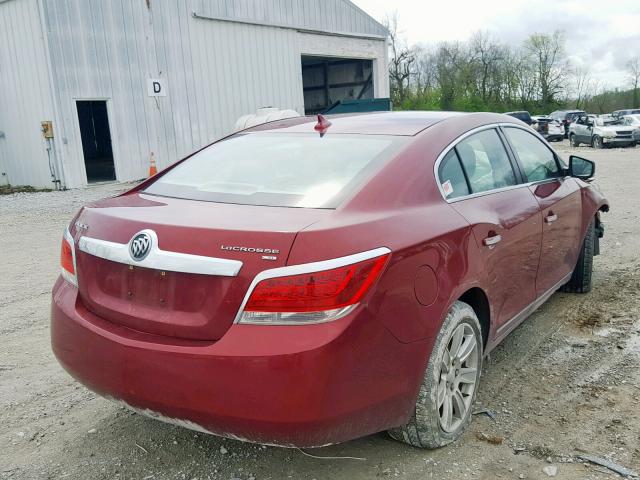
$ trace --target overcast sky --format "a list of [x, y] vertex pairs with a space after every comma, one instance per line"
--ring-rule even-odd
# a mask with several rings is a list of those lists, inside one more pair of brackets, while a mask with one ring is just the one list
[[565, 30], [567, 39], [566, 48], [568, 57], [574, 65], [589, 66], [592, 76], [612, 87], [617, 86], [628, 87], [625, 70], [625, 64], [631, 56], [640, 56], [640, 0], [430, 0], [351, 0], [379, 21], [397, 11], [399, 29], [410, 44], [417, 43], [432, 44], [441, 41], [466, 40], [474, 31], [483, 30], [501, 40], [518, 44], [532, 32], [550, 33], [557, 29]]

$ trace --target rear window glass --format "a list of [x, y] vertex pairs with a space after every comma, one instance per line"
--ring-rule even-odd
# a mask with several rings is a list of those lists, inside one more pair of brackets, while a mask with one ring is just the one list
[[147, 193], [173, 197], [236, 204], [316, 208], [334, 208], [366, 178], [390, 158], [406, 140], [402, 137], [371, 135], [326, 135], [322, 138], [317, 134], [253, 133], [235, 136], [215, 144], [196, 154], [161, 177], [146, 189]]

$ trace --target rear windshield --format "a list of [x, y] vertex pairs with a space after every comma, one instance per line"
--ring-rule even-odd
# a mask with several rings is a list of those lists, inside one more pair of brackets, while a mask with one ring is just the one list
[[314, 208], [336, 208], [343, 199], [357, 187], [375, 170], [392, 157], [406, 140], [402, 137], [371, 135], [326, 135], [322, 138], [317, 134], [252, 133], [238, 135], [217, 143], [203, 150], [165, 174], [144, 190], [151, 194], [189, 199], [250, 205]]

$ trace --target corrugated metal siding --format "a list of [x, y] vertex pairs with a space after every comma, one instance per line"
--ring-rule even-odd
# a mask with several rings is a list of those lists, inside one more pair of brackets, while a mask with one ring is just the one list
[[[77, 0], [59, 0], [46, 3], [53, 71], [59, 98], [62, 126], [66, 142], [64, 149], [68, 175], [67, 184], [73, 186], [82, 185], [86, 179], [75, 101], [79, 99], [107, 99], [117, 176], [119, 180], [139, 179], [147, 174], [150, 151], [154, 151], [160, 168], [231, 131], [237, 118], [262, 106], [272, 105], [304, 112], [302, 91], [298, 84], [301, 75], [295, 31], [195, 19], [191, 16], [192, 6], [188, 0], [153, 1], [149, 11], [143, 1], [104, 2]], [[168, 95], [164, 97], [147, 97], [147, 78], [166, 78]]]
[[247, 19], [267, 23], [288, 25], [307, 29], [387, 36], [385, 28], [352, 3], [346, 0], [259, 0], [219, 0], [215, 1], [199, 0], [200, 7], [195, 10], [199, 14], [217, 17], [225, 17], [241, 19]]
[[150, 151], [147, 116], [151, 116], [153, 106], [150, 98], [146, 97], [146, 80], [148, 76], [146, 63], [147, 51], [144, 23], [148, 22], [144, 10], [133, 2], [125, 1], [112, 1], [106, 2], [75, 0], [45, 1], [45, 11], [52, 61], [53, 72], [60, 112], [60, 128], [64, 138], [63, 152], [68, 186], [80, 186], [86, 182], [86, 177], [75, 100], [82, 99], [106, 99], [107, 103], [116, 168], [117, 179], [128, 180], [142, 177], [143, 158], [148, 156]]
[[[138, 179], [147, 175], [150, 151], [154, 152], [160, 168], [230, 132], [239, 117], [265, 106], [293, 109], [304, 113], [300, 54], [342, 55], [374, 59], [374, 69], [379, 59], [387, 64], [384, 41], [313, 35], [291, 29], [195, 18], [193, 13], [289, 25], [314, 30], [338, 31], [374, 35], [385, 34], [382, 27], [347, 0], [150, 0], [148, 9], [146, 0], [42, 0], [59, 122], [54, 126], [65, 169], [67, 187], [86, 185], [86, 176], [75, 100], [103, 99], [107, 102], [117, 179], [121, 181]], [[151, 78], [166, 79], [167, 97], [147, 97], [147, 80]], [[388, 92], [383, 74], [381, 91], [376, 74], [376, 94]], [[9, 4], [24, 2], [35, 5], [36, 0], [12, 0]]]
[[53, 111], [49, 85], [47, 62], [40, 22], [37, 0], [15, 0], [0, 3], [0, 131], [4, 132], [4, 138], [0, 138], [0, 174], [6, 174], [0, 181], [17, 185], [28, 184], [43, 187], [52, 187], [48, 159], [40, 129], [40, 122], [44, 120], [53, 120]]

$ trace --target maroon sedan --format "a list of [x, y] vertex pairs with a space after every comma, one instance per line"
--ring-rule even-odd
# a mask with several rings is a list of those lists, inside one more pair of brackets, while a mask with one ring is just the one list
[[469, 424], [484, 356], [555, 291], [588, 292], [591, 286], [592, 260], [604, 230], [599, 216], [609, 205], [591, 182], [595, 164], [574, 156], [567, 166], [540, 136], [510, 116], [482, 113], [404, 112], [284, 120], [245, 130], [210, 145], [123, 194], [82, 207], [62, 237], [61, 274], [52, 291], [52, 348], [65, 370], [92, 390], [150, 416], [210, 433], [268, 444], [307, 447], [340, 442], [383, 430], [413, 446], [435, 448], [455, 440]]

